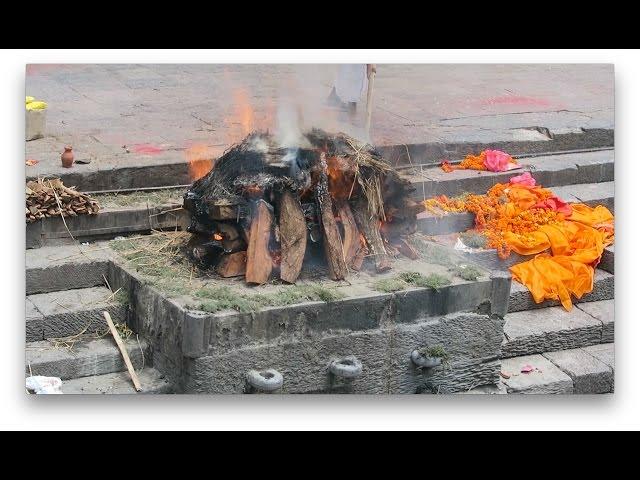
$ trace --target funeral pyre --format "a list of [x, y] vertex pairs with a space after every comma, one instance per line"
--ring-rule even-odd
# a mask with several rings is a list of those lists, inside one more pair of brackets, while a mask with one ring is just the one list
[[184, 207], [191, 213], [189, 252], [201, 267], [214, 267], [222, 277], [244, 276], [247, 283], [264, 284], [274, 275], [289, 283], [295, 283], [313, 244], [321, 245], [330, 278], [337, 281], [347, 278], [350, 271], [359, 271], [367, 261], [379, 272], [392, 268], [391, 256], [402, 254], [417, 259], [417, 254], [406, 240], [406, 236], [416, 231], [416, 215], [425, 208], [422, 204], [411, 199], [413, 188], [410, 183], [400, 177], [373, 147], [342, 134], [331, 134], [314, 128], [305, 134], [298, 147], [281, 147], [270, 133], [253, 133], [224, 153], [205, 176], [194, 182], [184, 197]]

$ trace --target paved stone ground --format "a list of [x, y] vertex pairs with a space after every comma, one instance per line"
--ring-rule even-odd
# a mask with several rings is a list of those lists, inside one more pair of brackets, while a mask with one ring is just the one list
[[[276, 128], [287, 121], [287, 111], [297, 111], [308, 125], [359, 134], [364, 120], [364, 100], [361, 105], [354, 125], [344, 113], [324, 106], [336, 72], [336, 65], [182, 65], [170, 64], [76, 65], [28, 65], [26, 72], [26, 93], [48, 102], [47, 137], [26, 143], [27, 158], [39, 159], [39, 165], [27, 168], [28, 176], [59, 172], [59, 152], [65, 144], [73, 144], [77, 158], [92, 158], [92, 164], [80, 167], [88, 171], [131, 165], [175, 162], [177, 158], [192, 158], [206, 153], [216, 155], [254, 128]], [[372, 140], [377, 145], [417, 144], [439, 142], [485, 142], [546, 139], [545, 131], [562, 133], [587, 128], [614, 128], [614, 88], [613, 65], [463, 65], [440, 65], [378, 65], [372, 126]]]

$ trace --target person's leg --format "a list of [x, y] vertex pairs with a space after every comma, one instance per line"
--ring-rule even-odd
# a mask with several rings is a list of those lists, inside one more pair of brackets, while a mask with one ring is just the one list
[[347, 109], [350, 117], [353, 119], [355, 118], [357, 109], [357, 103], [355, 102], [349, 102], [348, 105]]

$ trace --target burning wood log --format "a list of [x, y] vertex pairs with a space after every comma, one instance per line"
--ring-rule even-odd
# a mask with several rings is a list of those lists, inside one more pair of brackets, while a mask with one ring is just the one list
[[[344, 233], [343, 242], [343, 255], [349, 267], [359, 271], [359, 268], [353, 268], [359, 264], [361, 268], [362, 261], [353, 263], [360, 249], [360, 233], [348, 202], [343, 200], [336, 203], [338, 215], [340, 218], [343, 228]], [[365, 258], [363, 254], [362, 259]]]
[[247, 263], [247, 252], [243, 251], [223, 255], [216, 268], [216, 272], [221, 276], [225, 278], [240, 276], [245, 275]]
[[325, 255], [328, 263], [330, 278], [334, 280], [341, 280], [347, 277], [347, 268], [343, 253], [343, 248], [341, 236], [336, 222], [331, 199], [328, 188], [327, 166], [324, 152], [320, 155], [319, 172], [319, 178], [316, 189], [316, 200], [318, 207], [322, 230]]
[[285, 189], [280, 198], [279, 213], [279, 217], [281, 253], [280, 278], [289, 283], [295, 283], [299, 275], [301, 270], [306, 249], [307, 237], [307, 231], [305, 219], [299, 200], [289, 191]]
[[416, 250], [406, 239], [402, 238], [398, 238], [393, 244], [397, 249], [400, 253], [413, 260], [417, 260], [420, 256]]
[[251, 224], [247, 254], [246, 279], [247, 283], [263, 284], [267, 282], [272, 270], [272, 259], [269, 250], [269, 244], [271, 233], [271, 226], [273, 219], [273, 215], [269, 206], [264, 200], [258, 200], [252, 209]]
[[365, 258], [368, 252], [366, 245], [366, 242], [362, 236], [360, 238], [360, 243], [353, 259], [349, 262], [349, 266], [352, 270], [356, 271], [360, 271]]
[[382, 272], [391, 269], [391, 263], [384, 246], [379, 229], [380, 219], [371, 214], [368, 203], [366, 198], [362, 196], [357, 199], [355, 203], [353, 213], [359, 229], [364, 236], [370, 253], [373, 257], [377, 271]]
[[38, 179], [38, 181], [31, 181], [26, 184], [26, 220], [30, 223], [40, 219], [62, 215], [64, 217], [86, 214], [92, 215], [97, 214], [100, 208], [98, 202], [92, 199], [87, 195], [65, 186], [60, 179], [54, 179], [48, 180]]

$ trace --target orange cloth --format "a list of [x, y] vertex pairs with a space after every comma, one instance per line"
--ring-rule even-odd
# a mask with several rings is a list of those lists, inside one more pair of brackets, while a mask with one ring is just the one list
[[[593, 289], [594, 269], [600, 259], [605, 247], [613, 243], [613, 215], [603, 206], [592, 208], [582, 204], [572, 204], [572, 215], [559, 225], [543, 225], [535, 232], [524, 235], [506, 234], [506, 239], [512, 250], [525, 255], [538, 253], [534, 259], [512, 266], [510, 270], [516, 280], [524, 284], [531, 292], [535, 302], [539, 303], [546, 299], [559, 300], [566, 310], [572, 309], [571, 295], [580, 298]], [[552, 255], [543, 252], [547, 249], [551, 250]]]

